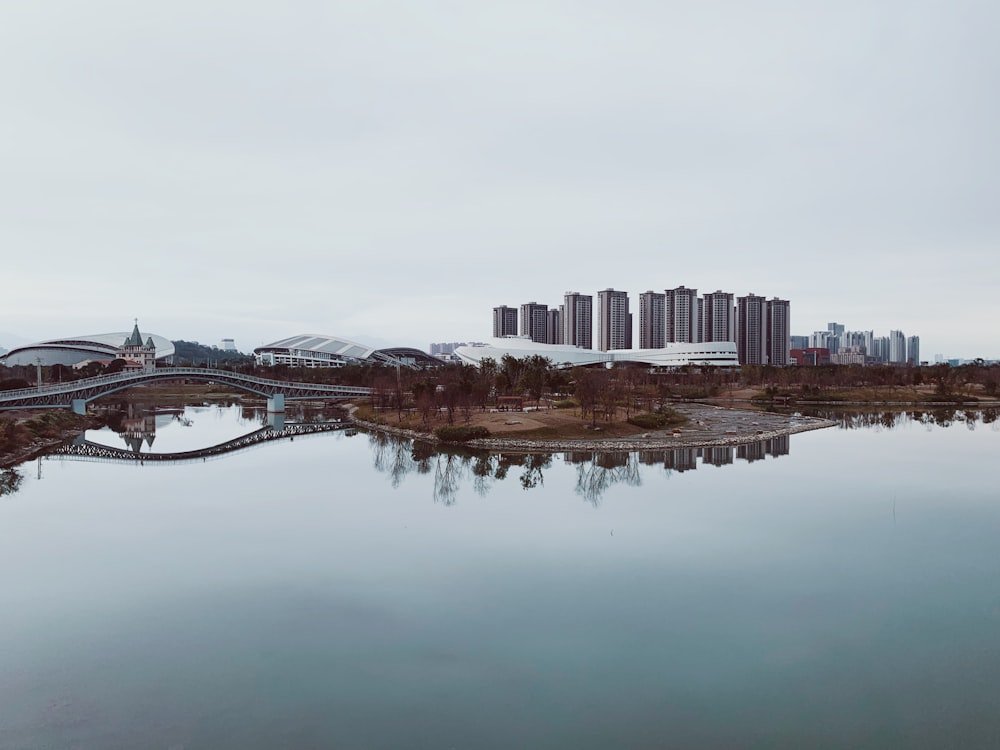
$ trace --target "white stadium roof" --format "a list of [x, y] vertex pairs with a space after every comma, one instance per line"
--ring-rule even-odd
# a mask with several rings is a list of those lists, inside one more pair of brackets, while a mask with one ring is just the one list
[[524, 337], [493, 338], [490, 343], [462, 346], [455, 349], [454, 354], [465, 363], [478, 366], [485, 357], [498, 361], [505, 355], [521, 358], [537, 355], [548, 358], [555, 367], [567, 367], [630, 362], [657, 367], [678, 367], [686, 365], [738, 367], [736, 342], [669, 343], [663, 348], [601, 351], [581, 348], [570, 345], [557, 345], [538, 343]]
[[[14, 348], [4, 356], [4, 365], [35, 365], [37, 360], [41, 359], [43, 365], [58, 364], [73, 364], [90, 359], [115, 359], [118, 348], [133, 334], [130, 332], [112, 332], [114, 333], [91, 334], [48, 340]], [[156, 359], [162, 359], [173, 356], [175, 352], [173, 343], [165, 337], [155, 334], [143, 334], [142, 339], [152, 338], [156, 350]]]

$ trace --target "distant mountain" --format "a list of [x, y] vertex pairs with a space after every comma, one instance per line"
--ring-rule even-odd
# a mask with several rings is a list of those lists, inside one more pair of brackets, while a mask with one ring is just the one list
[[222, 363], [244, 361], [250, 359], [250, 355], [235, 351], [225, 351], [213, 346], [208, 346], [193, 342], [180, 340], [172, 342], [175, 349], [174, 358], [175, 364], [188, 363], [196, 365], [211, 363]]
[[6, 331], [0, 331], [0, 349], [6, 347], [7, 350], [32, 343], [33, 341]]

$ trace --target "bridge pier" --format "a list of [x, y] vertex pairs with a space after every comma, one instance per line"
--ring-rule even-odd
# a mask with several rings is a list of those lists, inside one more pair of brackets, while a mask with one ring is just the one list
[[267, 399], [267, 413], [281, 413], [285, 411], [285, 395], [282, 393], [277, 393]]
[[284, 430], [285, 424], [285, 416], [283, 412], [276, 412], [268, 411], [266, 418], [268, 426], [277, 431]]
[[72, 401], [71, 408], [73, 413], [79, 415], [86, 415], [87, 412], [86, 407], [86, 400], [82, 399], [73, 399]]

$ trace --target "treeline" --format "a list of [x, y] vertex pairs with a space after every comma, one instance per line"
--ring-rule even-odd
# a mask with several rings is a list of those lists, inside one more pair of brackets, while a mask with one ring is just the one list
[[227, 351], [193, 342], [179, 340], [172, 342], [175, 350], [174, 357], [174, 364], [178, 366], [191, 366], [208, 365], [215, 366], [244, 364], [253, 363], [253, 356], [236, 351]]

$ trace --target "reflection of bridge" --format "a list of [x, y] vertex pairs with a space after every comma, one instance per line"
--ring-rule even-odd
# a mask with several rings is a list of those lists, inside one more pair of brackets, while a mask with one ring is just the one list
[[205, 459], [242, 450], [262, 443], [318, 433], [353, 429], [354, 425], [350, 422], [322, 422], [324, 423], [290, 424], [281, 429], [265, 427], [237, 438], [206, 448], [196, 450], [170, 453], [142, 453], [124, 448], [117, 448], [89, 441], [78, 442], [64, 445], [48, 454], [48, 457], [70, 458], [76, 460], [140, 463], [150, 462], [161, 463], [166, 462], [173, 463]]
[[139, 372], [124, 372], [84, 379], [66, 383], [45, 385], [39, 387], [0, 392], [0, 410], [24, 408], [72, 408], [75, 413], [85, 413], [86, 404], [94, 399], [124, 389], [156, 382], [190, 381], [221, 384], [268, 398], [268, 412], [284, 412], [284, 400], [344, 400], [367, 397], [371, 393], [369, 388], [277, 381], [229, 371], [197, 368], [171, 367]]

